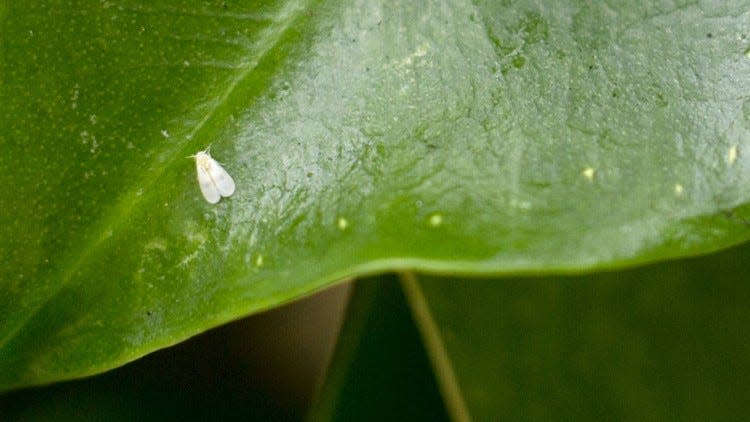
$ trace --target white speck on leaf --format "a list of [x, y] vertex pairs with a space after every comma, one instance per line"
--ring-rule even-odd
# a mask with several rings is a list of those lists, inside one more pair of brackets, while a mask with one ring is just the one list
[[594, 177], [596, 171], [595, 169], [591, 167], [588, 167], [584, 169], [582, 173], [584, 177], [585, 177], [590, 181], [592, 181]]
[[730, 165], [734, 164], [738, 156], [738, 149], [736, 145], [734, 145], [729, 148], [727, 155], [727, 161]]

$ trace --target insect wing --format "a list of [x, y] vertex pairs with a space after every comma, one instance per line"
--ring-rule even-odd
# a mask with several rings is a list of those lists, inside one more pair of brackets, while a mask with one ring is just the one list
[[233, 179], [219, 163], [214, 160], [212, 160], [210, 173], [213, 180], [218, 191], [222, 196], [226, 197], [231, 196], [234, 192], [236, 187]]
[[213, 204], [218, 203], [221, 197], [216, 185], [209, 174], [209, 173], [199, 166], [197, 166], [198, 179], [201, 191], [204, 197], [209, 203]]

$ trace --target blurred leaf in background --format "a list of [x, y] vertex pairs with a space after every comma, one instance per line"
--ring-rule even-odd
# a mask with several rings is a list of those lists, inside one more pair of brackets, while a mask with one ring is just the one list
[[[418, 276], [415, 281], [423, 303], [404, 296], [395, 276], [378, 277], [358, 281], [328, 374], [305, 371], [293, 359], [326, 341], [312, 316], [325, 309], [340, 309], [341, 299], [329, 293], [312, 297], [320, 303], [312, 308], [308, 299], [208, 333], [98, 377], [0, 396], [0, 412], [6, 420], [102, 420], [163, 420], [220, 416], [228, 420], [300, 420], [306, 412], [311, 420], [443, 419], [451, 401], [460, 400], [467, 415], [476, 420], [501, 419], [649, 419], [668, 420], [705, 419], [740, 420], [750, 410], [747, 383], [750, 373], [750, 341], [744, 333], [750, 321], [749, 245], [710, 256], [647, 266], [639, 269], [586, 276], [516, 278], [487, 280]], [[321, 337], [296, 344], [285, 361], [261, 356], [251, 349], [274, 349], [273, 343], [289, 346], [289, 340], [275, 340], [273, 334], [297, 319], [301, 330]], [[457, 383], [452, 389], [437, 385], [446, 381], [442, 370], [432, 371], [436, 351], [421, 341], [420, 330], [430, 325], [436, 328]], [[326, 378], [313, 405], [300, 393]], [[410, 308], [426, 305], [432, 322], [412, 318]], [[460, 397], [444, 397], [439, 390], [458, 392]], [[335, 321], [328, 320], [327, 327], [337, 327]]]
[[[750, 244], [714, 255], [647, 266], [639, 269], [583, 276], [516, 278], [497, 280], [405, 275], [403, 282], [442, 390], [445, 404], [456, 420], [687, 420], [696, 419], [741, 420], [749, 412], [750, 336], [745, 335], [750, 322]], [[346, 340], [358, 335], [360, 347], [388, 357], [384, 349], [398, 349], [398, 345], [384, 341], [372, 346], [373, 338], [382, 339], [384, 334], [375, 330], [354, 328], [345, 325], [327, 389], [320, 402], [345, 413], [353, 403], [366, 403], [377, 395], [364, 388], [377, 382], [367, 377], [350, 377], [349, 384], [340, 382], [340, 372], [367, 373], [371, 361]], [[392, 373], [420, 368], [403, 355], [377, 367]], [[363, 405], [347, 415], [379, 413], [380, 407]], [[390, 320], [389, 310], [371, 310], [368, 318]], [[422, 383], [420, 403], [429, 402], [430, 382]], [[366, 307], [352, 300], [349, 317]], [[371, 287], [359, 283], [355, 288], [355, 297]], [[414, 407], [420, 401], [408, 392], [403, 394]], [[410, 318], [400, 318], [401, 326], [412, 326]], [[394, 381], [390, 391], [398, 391], [398, 385], [410, 381]], [[408, 344], [410, 337], [402, 336], [400, 342]], [[384, 281], [383, 290], [393, 289]]]

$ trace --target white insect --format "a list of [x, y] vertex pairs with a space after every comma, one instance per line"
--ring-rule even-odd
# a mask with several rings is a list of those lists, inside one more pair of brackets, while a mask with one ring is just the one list
[[201, 191], [205, 199], [212, 204], [218, 203], [221, 197], [229, 197], [234, 193], [236, 185], [233, 179], [219, 163], [211, 157], [209, 149], [197, 153], [191, 157], [196, 159], [197, 176]]

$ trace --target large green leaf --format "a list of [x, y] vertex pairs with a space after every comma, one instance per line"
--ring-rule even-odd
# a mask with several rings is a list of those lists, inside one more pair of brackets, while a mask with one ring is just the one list
[[[745, 150], [750, 129], [750, 69], [747, 3], [692, 3], [669, 8], [632, 2], [613, 5], [570, 0], [547, 5], [529, 1], [515, 3], [335, 1], [73, 1], [15, 2], [0, 0], [0, 183], [5, 187], [0, 197], [0, 390], [85, 375], [116, 366], [230, 319], [297, 298], [348, 275], [398, 268], [449, 272], [499, 274], [527, 271], [570, 271], [627, 264], [708, 251], [747, 239], [750, 231], [740, 212], [750, 199], [750, 171]], [[208, 146], [237, 180], [237, 193], [215, 206], [200, 197], [189, 155]]]

